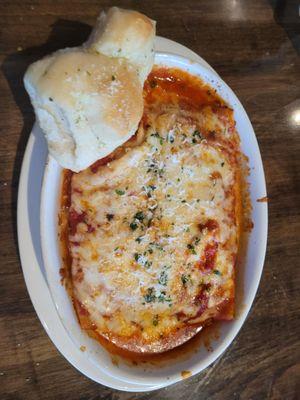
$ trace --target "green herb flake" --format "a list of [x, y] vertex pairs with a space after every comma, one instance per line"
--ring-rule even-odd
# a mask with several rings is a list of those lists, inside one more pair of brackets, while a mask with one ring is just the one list
[[158, 297], [157, 296], [158, 302], [162, 303], [166, 302], [170, 302], [172, 301], [170, 297], [171, 296], [166, 296], [166, 292], [165, 291], [161, 291]]
[[142, 237], [138, 237], [134, 240], [138, 243], [142, 243], [141, 242], [143, 238]]
[[133, 222], [131, 222], [129, 226], [130, 226], [131, 230], [133, 230], [133, 231], [137, 229], [138, 227], [137, 223]]
[[203, 137], [201, 133], [197, 130], [196, 129], [193, 133], [193, 137], [198, 137], [201, 141], [203, 138]]
[[167, 286], [168, 279], [168, 275], [166, 271], [162, 271], [160, 275], [159, 280], [158, 279], [159, 284], [164, 285], [162, 286]]
[[111, 78], [112, 81], [116, 81], [114, 80], [116, 79], [114, 75], [112, 75]]
[[141, 222], [143, 221], [145, 217], [142, 211], [137, 212], [134, 216], [134, 219], [136, 219]]
[[223, 274], [218, 270], [213, 270], [213, 273], [216, 275], [220, 276]]
[[114, 218], [114, 214], [106, 214], [106, 217], [108, 221], [110, 221]]
[[121, 196], [125, 194], [125, 191], [124, 190], [116, 189], [115, 191], [117, 195]]
[[195, 144], [196, 144], [203, 140], [204, 138], [198, 130], [195, 130], [192, 135], [193, 136], [192, 143]]
[[195, 250], [194, 245], [190, 244], [188, 244], [187, 247], [190, 251], [192, 254], [197, 254]]
[[159, 318], [158, 315], [155, 315], [152, 322], [154, 326], [157, 326], [159, 322]]
[[155, 133], [150, 135], [150, 136], [157, 137], [155, 138], [159, 139], [160, 145], [163, 145], [163, 137], [160, 136], [158, 132]]
[[146, 303], [148, 303], [155, 302], [156, 300], [155, 292], [153, 287], [151, 287], [147, 289], [147, 293], [143, 296]]
[[189, 281], [190, 280], [190, 276], [185, 274], [182, 274], [181, 277], [181, 279], [183, 286], [187, 286], [186, 285]]

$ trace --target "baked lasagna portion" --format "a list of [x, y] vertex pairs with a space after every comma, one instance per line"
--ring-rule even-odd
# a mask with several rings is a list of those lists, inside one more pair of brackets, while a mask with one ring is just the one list
[[108, 158], [77, 174], [73, 174], [70, 183], [70, 200], [68, 216], [68, 240], [71, 259], [71, 273], [74, 302], [81, 326], [130, 351], [147, 353], [164, 351], [181, 344], [197, 333], [204, 324], [215, 319], [232, 320], [234, 309], [234, 279], [240, 232], [241, 212], [240, 159], [239, 141], [231, 109], [213, 90], [198, 79], [180, 71], [160, 68], [152, 72], [144, 88], [145, 107], [143, 120], [135, 138]]

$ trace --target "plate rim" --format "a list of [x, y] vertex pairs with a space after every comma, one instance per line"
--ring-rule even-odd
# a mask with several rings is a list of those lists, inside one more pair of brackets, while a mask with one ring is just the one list
[[[29, 175], [28, 167], [32, 153], [34, 142], [33, 133], [31, 133], [24, 156], [21, 172], [19, 185], [18, 200], [17, 215], [18, 235], [19, 249], [22, 267], [27, 289], [36, 312], [44, 328], [56, 347], [71, 364], [82, 373], [97, 382], [115, 389], [136, 392], [142, 392], [162, 388], [179, 381], [180, 379], [168, 381], [153, 385], [144, 383], [139, 387], [129, 387], [125, 385], [115, 385], [102, 382], [90, 375], [88, 375], [81, 369], [79, 365], [75, 363], [72, 354], [66, 354], [65, 349], [58, 345], [58, 341], [49, 326], [49, 322], [45, 317], [44, 312], [41, 311], [41, 307], [38, 303], [37, 296], [33, 294], [29, 275], [26, 267], [27, 261], [24, 260], [24, 249], [22, 239], [22, 233], [24, 228], [23, 211], [24, 201], [27, 206], [27, 200], [23, 196], [27, 193], [25, 185]], [[263, 270], [265, 256], [266, 252], [268, 220], [268, 207], [266, 203], [265, 211], [266, 225], [264, 254], [261, 259], [260, 275], [256, 281], [256, 287], [253, 293], [253, 297], [250, 302], [248, 309], [243, 318], [239, 321], [240, 323], [237, 329], [232, 334], [228, 344], [224, 346], [217, 356], [211, 357], [209, 355], [208, 359], [213, 358], [205, 368], [218, 358], [230, 345], [240, 330], [246, 319], [251, 308], [259, 286], [260, 280]], [[196, 58], [195, 62], [213, 74], [232, 92], [228, 86], [216, 73], [211, 67], [207, 68], [207, 63], [202, 63], [200, 57], [192, 52], [189, 57], [184, 56], [183, 59]], [[253, 131], [253, 134], [258, 150], [259, 148], [254, 130], [247, 114], [238, 98], [234, 95], [240, 106], [244, 112]], [[266, 194], [266, 186], [263, 166], [259, 150], [261, 167], [261, 171], [263, 175], [264, 189]], [[46, 281], [43, 290], [48, 290], [52, 301], [53, 299]], [[44, 174], [46, 177], [49, 162], [46, 162]], [[181, 56], [167, 50], [163, 53], [171, 53], [176, 57]], [[157, 38], [167, 42], [177, 43], [164, 38]], [[36, 124], [31, 131], [34, 132], [37, 128]], [[81, 351], [77, 349], [80, 355]], [[63, 330], [66, 327], [62, 326]], [[54, 304], [55, 313], [56, 309]]]

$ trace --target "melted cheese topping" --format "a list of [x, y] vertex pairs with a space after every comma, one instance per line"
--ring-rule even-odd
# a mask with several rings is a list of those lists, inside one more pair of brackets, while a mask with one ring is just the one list
[[[127, 348], [142, 351], [162, 349], [162, 342], [189, 326], [196, 332], [195, 328], [211, 317], [221, 317], [225, 302], [234, 301], [234, 268], [238, 247], [239, 218], [237, 214], [239, 194], [236, 158], [233, 145], [237, 140], [233, 119], [224, 117], [224, 113], [215, 112], [213, 107], [205, 107], [197, 111], [183, 109], [178, 103], [165, 104], [154, 101], [145, 108], [144, 140], [140, 145], [126, 149], [122, 156], [94, 169], [90, 168], [72, 177], [71, 188], [71, 203], [69, 215], [70, 231], [70, 250], [72, 258], [72, 273], [74, 296], [96, 331], [119, 345], [126, 343]], [[223, 317], [232, 318], [232, 314]]]

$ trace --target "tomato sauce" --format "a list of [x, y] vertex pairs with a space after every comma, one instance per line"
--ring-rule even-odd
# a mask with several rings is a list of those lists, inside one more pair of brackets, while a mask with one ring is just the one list
[[144, 85], [144, 94], [145, 100], [149, 105], [158, 99], [166, 103], [178, 103], [182, 106], [193, 109], [199, 109], [204, 106], [213, 106], [217, 108], [223, 107], [228, 108], [225, 102], [217, 95], [216, 91], [195, 76], [192, 76], [186, 72], [177, 69], [155, 68], [150, 74]]

